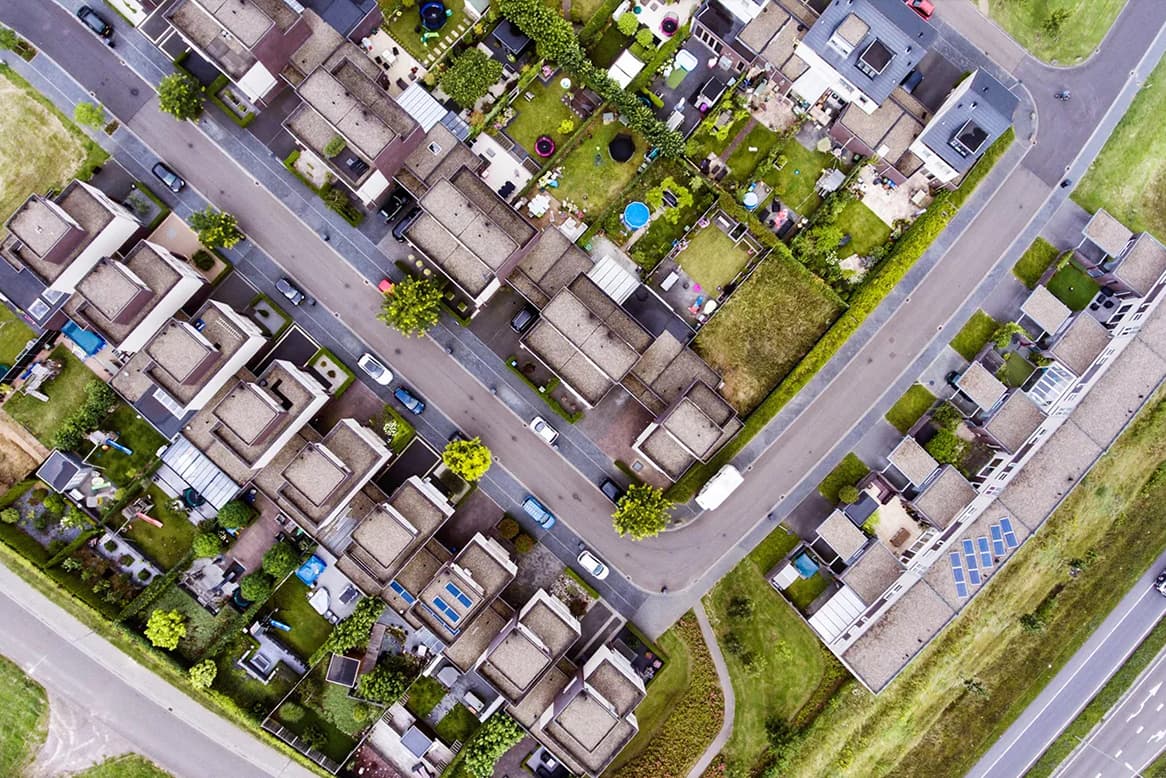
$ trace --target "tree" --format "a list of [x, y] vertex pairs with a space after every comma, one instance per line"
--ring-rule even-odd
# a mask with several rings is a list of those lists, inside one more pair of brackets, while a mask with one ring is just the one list
[[262, 561], [262, 570], [276, 580], [281, 580], [299, 565], [300, 556], [297, 550], [287, 543], [280, 542], [270, 548], [264, 555]]
[[558, 127], [559, 134], [564, 135], [569, 135], [575, 130], [575, 121], [569, 118], [566, 118], [561, 121]]
[[344, 653], [354, 648], [365, 646], [369, 639], [373, 626], [383, 613], [386, 606], [385, 602], [378, 597], [365, 597], [358, 602], [352, 614], [339, 621], [323, 645], [312, 657], [310, 664], [315, 664], [328, 653]]
[[256, 571], [245, 576], [240, 580], [239, 591], [241, 596], [250, 603], [265, 601], [270, 595], [273, 588], [272, 578], [266, 573], [262, 571]]
[[346, 142], [341, 136], [335, 136], [323, 147], [323, 153], [326, 158], [331, 159], [339, 155], [346, 147]]
[[63, 496], [55, 492], [50, 492], [44, 498], [42, 502], [42, 506], [44, 510], [57, 516], [63, 515], [66, 509], [68, 504]]
[[463, 765], [470, 774], [476, 778], [490, 778], [494, 773], [494, 767], [500, 757], [521, 740], [525, 733], [513, 719], [506, 713], [499, 711], [486, 720], [466, 745], [463, 750], [465, 754]]
[[850, 504], [856, 503], [860, 497], [859, 491], [854, 485], [847, 485], [840, 488], [838, 492], [839, 501], [843, 503]]
[[11, 507], [0, 510], [0, 522], [8, 524], [15, 524], [20, 521], [21, 516], [20, 511], [16, 508]]
[[950, 464], [957, 465], [962, 462], [968, 443], [960, 438], [951, 430], [945, 428], [937, 431], [935, 435], [925, 444], [924, 449], [940, 464]]
[[1030, 342], [1028, 338], [1028, 333], [1016, 322], [1006, 322], [998, 327], [994, 332], [991, 339], [995, 348], [1002, 350], [1008, 347], [1015, 335], [1022, 343]]
[[727, 614], [730, 618], [739, 619], [747, 619], [751, 617], [753, 612], [753, 603], [750, 598], [743, 596], [735, 596], [730, 601], [727, 608]]
[[197, 558], [207, 558], [219, 556], [223, 549], [223, 542], [217, 533], [213, 532], [202, 532], [196, 536], [192, 544], [192, 550]]
[[197, 231], [200, 243], [207, 248], [231, 248], [242, 240], [244, 236], [238, 226], [236, 217], [208, 206], [205, 210], [194, 212], [191, 216], [189, 222], [191, 227]]
[[404, 693], [412, 681], [414, 674], [411, 666], [402, 657], [398, 656], [378, 663], [374, 669], [360, 677], [357, 688], [358, 694], [366, 699], [385, 705], [389, 705], [397, 701]]
[[654, 48], [656, 44], [656, 40], [652, 31], [646, 27], [641, 27], [635, 34], [635, 39], [638, 44], [645, 48]]
[[206, 659], [196, 664], [189, 669], [189, 680], [194, 687], [200, 689], [207, 689], [212, 685], [217, 675], [217, 666], [213, 659]]
[[502, 64], [488, 56], [478, 48], [472, 48], [459, 55], [441, 77], [440, 82], [441, 89], [463, 108], [471, 108], [498, 81], [502, 74]]
[[693, 195], [691, 190], [675, 181], [672, 176], [668, 176], [657, 186], [647, 192], [645, 198], [647, 203], [654, 209], [660, 209], [664, 204], [664, 192], [668, 190], [676, 199], [677, 205], [666, 210], [663, 216], [668, 223], [675, 224], [679, 221], [682, 211], [692, 205], [694, 201]]
[[424, 334], [439, 321], [442, 291], [435, 281], [427, 278], [408, 277], [395, 284], [392, 293], [386, 295], [382, 309], [378, 316], [381, 321], [408, 336]]
[[144, 634], [155, 647], [172, 650], [178, 646], [179, 642], [187, 634], [186, 617], [177, 610], [166, 611], [156, 608], [149, 617]]
[[630, 536], [634, 541], [655, 536], [665, 528], [670, 517], [671, 502], [665, 498], [661, 489], [645, 484], [632, 484], [619, 502], [613, 516], [613, 526], [620, 536]]
[[77, 104], [74, 109], [73, 116], [74, 120], [79, 124], [95, 128], [101, 128], [105, 123], [105, 112], [101, 107], [93, 103], [82, 101]]
[[225, 529], [239, 529], [248, 526], [254, 518], [255, 512], [251, 506], [239, 500], [233, 500], [225, 505], [218, 511], [216, 519], [219, 526]]
[[640, 25], [637, 15], [629, 10], [624, 12], [616, 21], [616, 26], [619, 32], [625, 36], [630, 37], [634, 35]]
[[470, 440], [454, 439], [447, 444], [442, 454], [442, 460], [446, 467], [463, 479], [470, 482], [475, 482], [481, 479], [489, 469], [492, 463], [492, 456], [490, 450], [476, 437]]
[[184, 72], [176, 72], [162, 79], [158, 89], [160, 110], [173, 116], [180, 121], [196, 119], [202, 113], [205, 94], [203, 87], [194, 77]]

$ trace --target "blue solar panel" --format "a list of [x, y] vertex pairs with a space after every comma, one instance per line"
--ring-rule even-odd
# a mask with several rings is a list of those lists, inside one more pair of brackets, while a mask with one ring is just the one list
[[460, 616], [456, 612], [450, 608], [447, 608], [445, 612], [447, 617], [451, 623], [456, 623], [460, 620]]
[[992, 555], [989, 548], [989, 542], [987, 537], [982, 536], [977, 539], [977, 544], [980, 556], [980, 564], [982, 568], [986, 569], [993, 566], [993, 562]]
[[961, 567], [955, 567], [952, 569], [953, 579], [957, 584], [965, 582], [964, 571]]
[[969, 595], [969, 592], [966, 584], [961, 581], [957, 581], [955, 585], [956, 592], [958, 597], [962, 599], [967, 599]]
[[415, 597], [399, 583], [395, 580], [390, 581], [390, 588], [399, 595], [409, 604], [415, 603]]
[[445, 602], [441, 597], [436, 597], [434, 600], [434, 605], [442, 612], [448, 611], [448, 606]]
[[462, 592], [457, 586], [452, 583], [447, 583], [445, 587], [446, 591], [450, 594], [456, 597]]
[[968, 570], [969, 574], [978, 571], [978, 565], [973, 541], [969, 539], [962, 540], [965, 565]]
[[1001, 519], [1000, 524], [1003, 531], [1003, 537], [1005, 542], [1009, 548], [1016, 548], [1019, 544], [1013, 530], [1013, 528], [1009, 518], [1006, 517]]
[[1003, 536], [1003, 531], [999, 525], [994, 524], [989, 527], [991, 534], [993, 551], [996, 557], [1003, 557], [1006, 551]]
[[980, 573], [978, 569], [970, 569], [968, 571], [969, 583], [976, 586], [980, 585], [982, 580]]
[[962, 560], [961, 555], [957, 552], [949, 552], [949, 558], [952, 569], [953, 580], [957, 596], [961, 598], [968, 598], [968, 591], [962, 566]]

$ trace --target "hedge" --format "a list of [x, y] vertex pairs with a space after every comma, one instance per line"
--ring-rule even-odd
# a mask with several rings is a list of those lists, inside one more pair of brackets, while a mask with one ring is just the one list
[[765, 427], [790, 400], [797, 395], [845, 343], [905, 275], [947, 226], [958, 210], [1013, 142], [1015, 134], [1010, 127], [989, 149], [968, 174], [958, 190], [941, 192], [924, 214], [905, 231], [884, 261], [868, 275], [851, 296], [849, 307], [770, 395], [750, 414], [738, 435], [707, 463], [692, 468], [665, 493], [673, 502], [689, 502], [708, 479], [741, 451], [758, 432]]
[[623, 0], [605, 0], [583, 27], [578, 36], [583, 46], [588, 48], [595, 42], [606, 27], [612, 15]]
[[50, 568], [57, 565], [87, 543], [91, 539], [102, 533], [101, 529], [91, 529], [82, 532], [71, 542], [65, 546], [59, 551], [44, 562], [43, 567]]
[[245, 116], [239, 116], [229, 104], [219, 97], [219, 92], [229, 83], [228, 76], [220, 74], [206, 90], [212, 102], [240, 128], [246, 128], [254, 121], [258, 114], [254, 112], [250, 113]]

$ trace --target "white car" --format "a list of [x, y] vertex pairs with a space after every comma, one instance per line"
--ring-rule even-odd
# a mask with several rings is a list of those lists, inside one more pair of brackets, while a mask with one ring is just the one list
[[577, 561], [584, 570], [597, 580], [602, 580], [607, 577], [610, 571], [607, 565], [594, 556], [590, 551], [585, 549], [578, 556]]
[[557, 439], [559, 434], [556, 429], [549, 424], [540, 416], [535, 416], [530, 423], [530, 429], [541, 438], [549, 445], [554, 445]]
[[358, 360], [358, 366], [377, 383], [383, 386], [387, 386], [392, 382], [394, 375], [381, 362], [372, 355], [368, 353], [364, 353]]

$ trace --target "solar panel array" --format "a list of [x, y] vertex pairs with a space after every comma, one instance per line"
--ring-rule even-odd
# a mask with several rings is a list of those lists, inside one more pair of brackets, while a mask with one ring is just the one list
[[409, 604], [415, 603], [415, 597], [402, 585], [394, 579], [390, 583], [390, 588], [399, 595]]
[[447, 583], [445, 587], [446, 591], [451, 595], [456, 598], [461, 605], [467, 608], [471, 607], [473, 603], [471, 599], [461, 591], [459, 587], [452, 583]]
[[961, 556], [959, 552], [954, 551], [949, 554], [950, 561], [952, 568], [953, 578], [957, 595], [962, 599], [968, 598], [969, 592], [963, 571]]
[[990, 536], [981, 536], [975, 539], [967, 538], [962, 540], [962, 551], [951, 551], [949, 556], [956, 593], [959, 598], [967, 599], [970, 591], [969, 586], [979, 586], [988, 570], [995, 565], [996, 560], [1004, 556], [1007, 551], [1016, 548], [1020, 545], [1009, 517], [1004, 517], [997, 523], [989, 526]]

